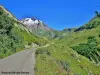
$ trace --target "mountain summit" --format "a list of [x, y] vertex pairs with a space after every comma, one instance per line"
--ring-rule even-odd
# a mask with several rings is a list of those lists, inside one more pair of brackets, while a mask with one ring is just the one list
[[34, 29], [37, 30], [41, 29], [42, 30], [47, 30], [45, 31], [51, 30], [48, 26], [47, 28], [47, 24], [46, 26], [42, 21], [35, 18], [26, 18], [20, 21], [20, 22], [26, 26], [30, 31], [34, 31]]

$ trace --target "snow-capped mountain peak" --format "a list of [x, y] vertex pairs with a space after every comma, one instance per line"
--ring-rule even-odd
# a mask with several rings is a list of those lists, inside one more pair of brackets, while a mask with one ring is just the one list
[[34, 25], [41, 23], [42, 23], [42, 21], [34, 18], [26, 18], [22, 20], [21, 23], [23, 23], [23, 24], [31, 26]]
[[50, 28], [44, 23], [42, 21], [35, 18], [26, 18], [20, 21], [23, 25], [24, 25], [31, 31], [38, 29], [39, 30], [44, 30], [47, 31], [52, 29]]

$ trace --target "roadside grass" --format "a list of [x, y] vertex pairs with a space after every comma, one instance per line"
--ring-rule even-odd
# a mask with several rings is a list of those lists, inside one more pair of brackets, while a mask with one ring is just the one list
[[35, 69], [36, 75], [69, 75], [67, 74], [72, 75], [90, 75], [94, 74], [95, 75], [99, 75], [100, 69], [100, 67], [94, 64], [86, 58], [85, 57], [78, 54], [70, 48], [66, 46], [62, 46], [61, 44], [57, 45], [51, 45], [47, 47], [43, 48], [40, 48], [36, 50], [36, 62]]

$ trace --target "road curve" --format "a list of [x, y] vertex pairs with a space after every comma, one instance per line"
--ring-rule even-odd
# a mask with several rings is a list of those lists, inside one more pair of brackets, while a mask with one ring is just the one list
[[35, 59], [35, 49], [30, 49], [28, 50], [24, 50], [20, 52], [17, 53], [5, 58], [0, 60], [0, 75], [34, 75], [34, 71]]

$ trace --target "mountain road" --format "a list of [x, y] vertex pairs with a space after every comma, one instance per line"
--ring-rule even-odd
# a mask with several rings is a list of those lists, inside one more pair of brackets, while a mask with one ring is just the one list
[[32, 75], [36, 74], [34, 73], [35, 59], [35, 50], [37, 50], [33, 48], [31, 49], [24, 50], [22, 51], [17, 53], [3, 59], [0, 59], [0, 75]]

